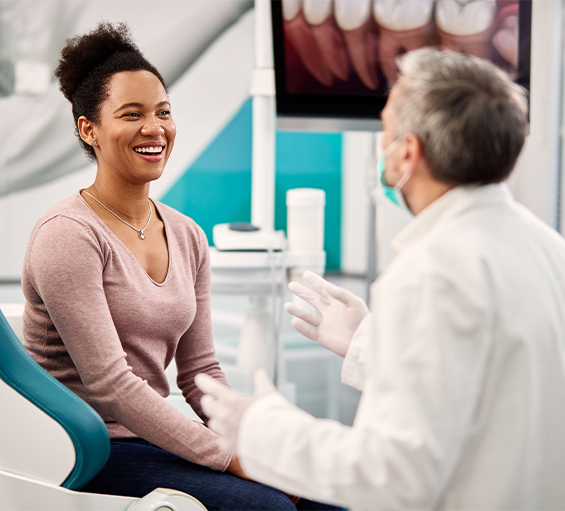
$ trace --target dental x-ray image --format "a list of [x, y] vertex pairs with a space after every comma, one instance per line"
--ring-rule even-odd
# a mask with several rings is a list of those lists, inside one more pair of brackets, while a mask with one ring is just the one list
[[[377, 117], [384, 105], [386, 94], [398, 76], [394, 58], [403, 53], [426, 45], [467, 53], [490, 60], [508, 72], [514, 80], [529, 89], [531, 6], [531, 0], [273, 0], [272, 6], [278, 114], [294, 115]], [[367, 96], [378, 99], [368, 106]]]

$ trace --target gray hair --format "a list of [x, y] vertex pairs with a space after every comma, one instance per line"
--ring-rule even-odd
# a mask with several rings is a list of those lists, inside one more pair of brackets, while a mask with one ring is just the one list
[[400, 72], [399, 79], [395, 85], [398, 95], [394, 110], [396, 125], [395, 139], [412, 132], [422, 143], [426, 159], [435, 178], [448, 184], [483, 184], [501, 182], [509, 176], [522, 149], [527, 131], [528, 117], [528, 104], [525, 90], [514, 83], [506, 73], [488, 61], [460, 53], [446, 52], [430, 48], [423, 48], [408, 53], [398, 58], [397, 62]]

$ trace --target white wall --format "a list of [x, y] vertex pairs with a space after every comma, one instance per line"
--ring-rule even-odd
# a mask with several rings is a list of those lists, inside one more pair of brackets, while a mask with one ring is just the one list
[[532, 0], [531, 88], [530, 133], [513, 175], [509, 183], [516, 198], [543, 220], [553, 227], [558, 227], [558, 178], [560, 171], [560, 123], [562, 99], [562, 81], [563, 51], [562, 37], [563, 29], [563, 2], [559, 0]]
[[[233, 117], [247, 98], [253, 63], [253, 16], [251, 0], [168, 0], [167, 5], [167, 23], [156, 25], [151, 21], [156, 4], [147, 0], [86, 1], [64, 0], [46, 2], [42, 0], [28, 0], [24, 2], [0, 2], [0, 30], [7, 29], [13, 37], [9, 48], [0, 48], [0, 57], [18, 60], [35, 58], [55, 68], [65, 37], [91, 30], [102, 18], [113, 22], [127, 21], [138, 45], [161, 72], [171, 86], [169, 91], [177, 127], [177, 139], [164, 176], [152, 186], [152, 196], [159, 199], [170, 189], [184, 172]], [[95, 177], [95, 167], [88, 163], [75, 137], [70, 106], [58, 89], [58, 85], [54, 80], [45, 94], [35, 96], [14, 94], [0, 99], [0, 281], [19, 280], [27, 241], [34, 224], [49, 208], [82, 188], [89, 186]]]

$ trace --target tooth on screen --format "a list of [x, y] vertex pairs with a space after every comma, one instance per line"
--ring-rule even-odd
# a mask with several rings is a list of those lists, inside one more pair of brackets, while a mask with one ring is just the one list
[[312, 33], [319, 47], [320, 51], [327, 66], [333, 74], [341, 80], [346, 81], [349, 77], [347, 52], [343, 39], [332, 18], [332, 0], [304, 0], [303, 9], [304, 16], [306, 20], [311, 26]]
[[310, 25], [318, 25], [324, 22], [332, 13], [332, 0], [304, 0], [303, 5], [303, 13], [306, 20]]
[[347, 81], [349, 77], [348, 58], [346, 46], [342, 36], [330, 17], [324, 23], [317, 25], [311, 27], [313, 36], [318, 44], [320, 51], [327, 66], [334, 75], [343, 81]]
[[306, 22], [302, 14], [298, 14], [293, 19], [284, 21], [284, 31], [285, 37], [295, 49], [299, 56], [302, 63], [313, 77], [322, 84], [328, 87], [332, 85], [334, 79], [332, 73], [325, 62], [320, 49], [312, 32], [311, 28]]
[[496, 0], [473, 0], [463, 3], [457, 0], [438, 0], [436, 6], [436, 22], [440, 30], [449, 34], [460, 36], [475, 35], [483, 32], [490, 28], [494, 20], [496, 12]]
[[497, 28], [493, 37], [492, 42], [495, 48], [506, 61], [516, 68], [518, 67], [518, 56], [519, 8], [518, 4], [512, 4], [501, 9], [497, 16]]
[[373, 16], [376, 22], [381, 26], [390, 30], [403, 31], [416, 29], [427, 25], [431, 22], [434, 0], [374, 0], [373, 7]]
[[350, 60], [358, 76], [365, 86], [372, 90], [376, 90], [378, 86], [378, 80], [376, 72], [377, 62], [377, 36], [370, 28], [370, 24], [369, 23], [355, 30], [343, 31], [343, 36], [345, 40]]
[[418, 29], [406, 31], [391, 31], [387, 29], [381, 29], [379, 37], [379, 60], [382, 71], [389, 83], [394, 83], [398, 75], [398, 68], [396, 64], [396, 57], [401, 54], [419, 48], [435, 44], [433, 29], [432, 23]]
[[335, 0], [335, 15], [338, 26], [343, 30], [347, 30], [348, 31], [358, 29], [366, 23], [370, 15], [371, 0]]
[[284, 20], [291, 20], [300, 12], [301, 8], [301, 0], [282, 0], [282, 12]]
[[382, 72], [390, 83], [396, 82], [398, 70], [394, 59], [400, 54], [432, 43], [431, 39], [433, 32], [432, 19], [434, 0], [374, 0], [373, 7], [373, 16], [380, 28], [378, 53]]
[[376, 72], [377, 36], [371, 29], [371, 0], [335, 0], [334, 8], [336, 21], [342, 32], [350, 60], [356, 73], [365, 86], [372, 90], [376, 90], [378, 86], [378, 80]]
[[504, 59], [517, 69], [518, 66], [518, 43], [517, 45], [518, 35], [517, 31], [509, 29], [502, 29], [495, 34], [492, 41], [494, 46]]
[[440, 44], [442, 48], [454, 51], [467, 53], [482, 58], [492, 58], [491, 38], [494, 25], [493, 23], [496, 7], [494, 0], [471, 0], [463, 5], [453, 0], [438, 0], [436, 7], [436, 16], [437, 31], [440, 37]]

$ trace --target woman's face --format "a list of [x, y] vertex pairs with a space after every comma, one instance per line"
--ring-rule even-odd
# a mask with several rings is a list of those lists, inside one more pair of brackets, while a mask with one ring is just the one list
[[119, 72], [112, 76], [109, 82], [108, 97], [101, 105], [99, 122], [93, 127], [93, 134], [97, 143], [95, 150], [99, 171], [111, 172], [114, 178], [134, 184], [145, 184], [160, 177], [173, 147], [176, 134], [176, 127], [171, 114], [167, 93], [158, 78], [148, 70]]

